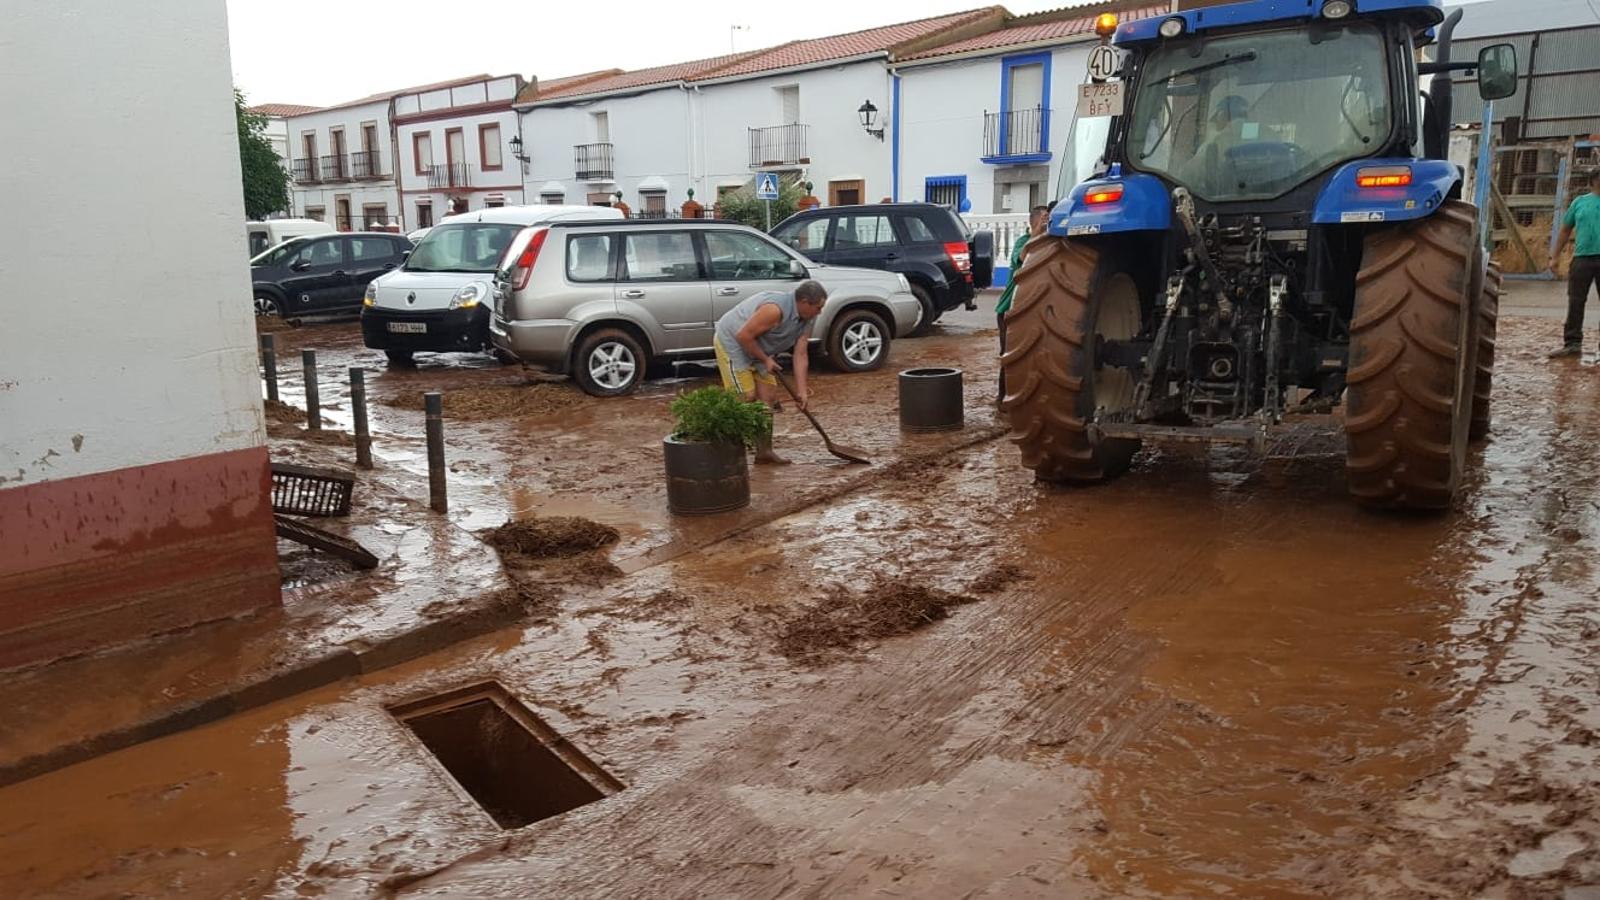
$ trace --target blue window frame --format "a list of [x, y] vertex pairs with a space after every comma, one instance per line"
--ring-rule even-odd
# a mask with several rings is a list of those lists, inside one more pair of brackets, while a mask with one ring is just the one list
[[926, 177], [924, 198], [925, 202], [949, 205], [961, 212], [966, 205], [967, 195], [967, 177], [963, 175]]
[[[1001, 92], [996, 145], [986, 148], [985, 162], [1004, 164], [1018, 164], [1044, 162], [1051, 159], [1049, 135], [1053, 54], [1048, 51], [1002, 57], [1001, 62]], [[1014, 109], [1011, 89], [1014, 69], [1037, 64], [1043, 70], [1040, 103], [1037, 109]], [[1021, 145], [1013, 140], [1012, 133], [1014, 129], [1027, 129]], [[1036, 133], [1037, 141], [1032, 139]]]

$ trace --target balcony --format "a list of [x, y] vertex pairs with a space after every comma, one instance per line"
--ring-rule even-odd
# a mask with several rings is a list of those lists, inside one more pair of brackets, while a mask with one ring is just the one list
[[750, 169], [791, 167], [810, 163], [807, 147], [808, 126], [803, 124], [791, 124], [748, 129]]
[[449, 163], [451, 164], [433, 165], [425, 167], [429, 188], [434, 189], [442, 189], [470, 187], [470, 173], [467, 163]]
[[379, 179], [383, 177], [381, 156], [377, 150], [357, 151], [351, 154], [349, 171], [354, 179], [361, 180]]
[[983, 154], [982, 161], [986, 163], [1008, 165], [1047, 162], [1052, 156], [1048, 144], [1050, 110], [1040, 107], [984, 114]]
[[575, 177], [582, 181], [610, 181], [614, 179], [613, 145], [607, 142], [575, 145]]
[[313, 184], [319, 182], [319, 170], [317, 158], [296, 158], [292, 163], [292, 171], [294, 182], [301, 184]]
[[321, 180], [327, 182], [337, 182], [349, 180], [349, 169], [346, 157], [342, 154], [322, 155], [320, 164]]

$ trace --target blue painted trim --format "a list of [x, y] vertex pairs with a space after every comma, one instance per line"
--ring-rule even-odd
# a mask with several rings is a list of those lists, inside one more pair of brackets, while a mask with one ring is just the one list
[[901, 92], [901, 76], [893, 73], [891, 91], [891, 114], [892, 126], [891, 150], [892, 188], [891, 197], [896, 202], [900, 202], [900, 140]]
[[1053, 157], [1051, 151], [1031, 154], [982, 157], [980, 162], [996, 165], [1012, 165], [1042, 163], [1050, 161]]
[[1011, 110], [1010, 85], [1011, 69], [1020, 66], [1036, 64], [1042, 64], [1042, 77], [1040, 144], [1036, 151], [1048, 159], [1053, 53], [1046, 51], [1002, 57], [1001, 62], [1001, 83], [999, 148], [1003, 150], [1010, 146], [1008, 140], [1009, 118], [1008, 114]]
[[[1399, 158], [1371, 158], [1348, 163], [1338, 168], [1319, 193], [1312, 210], [1312, 222], [1316, 224], [1353, 224], [1412, 220], [1434, 214], [1461, 176], [1458, 166], [1446, 160]], [[1410, 166], [1413, 182], [1405, 187], [1373, 189], [1361, 189], [1355, 184], [1358, 169], [1379, 166]]]
[[[1159, 15], [1124, 23], [1118, 29], [1112, 43], [1117, 45], [1161, 41], [1158, 29], [1163, 21], [1179, 16], [1185, 20], [1185, 34], [1206, 30], [1312, 18], [1319, 15], [1323, 0], [1251, 0], [1246, 2], [1191, 9], [1167, 15]], [[1423, 20], [1424, 25], [1430, 27], [1443, 21], [1442, 0], [1355, 0], [1355, 13], [1344, 21], [1358, 20], [1365, 16], [1388, 13], [1410, 13]]]
[[[1148, 230], [1165, 230], [1170, 227], [1172, 216], [1171, 200], [1163, 183], [1153, 175], [1133, 174], [1128, 176], [1092, 179], [1077, 185], [1052, 211], [1049, 226], [1049, 233], [1059, 236], [1074, 236]], [[1124, 188], [1122, 200], [1090, 207], [1082, 200], [1090, 188], [1121, 182]]]
[[931, 202], [931, 188], [941, 186], [958, 185], [960, 189], [960, 200], [958, 204], [958, 211], [961, 204], [968, 199], [967, 187], [968, 187], [967, 175], [949, 175], [947, 176], [930, 176], [925, 178], [924, 185], [924, 202]]

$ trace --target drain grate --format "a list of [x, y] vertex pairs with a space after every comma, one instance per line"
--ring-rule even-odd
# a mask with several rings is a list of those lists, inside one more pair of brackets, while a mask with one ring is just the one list
[[561, 814], [619, 791], [623, 786], [497, 683], [488, 682], [388, 708], [393, 716], [409, 728], [434, 755], [458, 785], [503, 828], [515, 828]]

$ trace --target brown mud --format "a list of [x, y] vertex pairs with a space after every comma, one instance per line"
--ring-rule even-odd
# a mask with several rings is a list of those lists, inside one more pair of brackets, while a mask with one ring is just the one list
[[[468, 422], [545, 416], [584, 405], [588, 398], [577, 388], [568, 384], [535, 383], [527, 384], [459, 388], [442, 393], [442, 412], [447, 418]], [[420, 410], [424, 408], [423, 393], [402, 393], [387, 397], [384, 402], [399, 409]]]
[[948, 592], [920, 584], [880, 580], [857, 592], [836, 586], [822, 601], [787, 614], [775, 637], [776, 648], [781, 655], [800, 662], [815, 664], [825, 661], [840, 651], [860, 648], [864, 644], [910, 633], [950, 617], [954, 608], [976, 602], [976, 598]]

